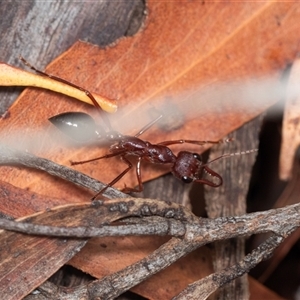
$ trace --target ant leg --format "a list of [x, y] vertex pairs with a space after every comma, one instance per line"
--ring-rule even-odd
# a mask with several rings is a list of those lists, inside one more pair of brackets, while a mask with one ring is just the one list
[[76, 161], [78, 162], [71, 161], [71, 165], [76, 165], [83, 164], [95, 161], [106, 158], [110, 158], [124, 153], [127, 152], [123, 150], [121, 151], [109, 154], [103, 155], [105, 156], [98, 157], [91, 159], [83, 161]]
[[144, 126], [135, 136], [136, 137], [137, 137], [141, 135], [147, 130], [151, 127], [158, 121], [162, 118], [162, 115], [161, 115], [149, 123]]
[[125, 154], [120, 157], [128, 166], [126, 169], [113, 180], [108, 184], [94, 196], [93, 196], [91, 200], [95, 200], [97, 197], [105, 192], [107, 188], [111, 187], [121, 179], [132, 167], [132, 166], [131, 162], [127, 159], [125, 157], [126, 154]]
[[165, 141], [157, 144], [160, 145], [167, 146], [175, 144], [182, 144], [186, 143], [199, 145], [210, 144], [216, 144], [227, 143], [233, 141], [233, 138], [227, 138], [217, 141], [213, 141], [207, 140], [207, 141], [189, 140], [184, 140], [184, 139], [169, 141]]
[[48, 74], [44, 72], [37, 69], [28, 62], [21, 56], [20, 55], [20, 60], [28, 67], [34, 71], [38, 74], [49, 78], [65, 84], [73, 87], [85, 93], [90, 99], [94, 105], [100, 113], [101, 116], [109, 130], [111, 130], [111, 125], [109, 120], [107, 116], [99, 104], [94, 97], [89, 91], [85, 89], [66, 80], [56, 76]]
[[[216, 141], [204, 141], [190, 140], [186, 140], [180, 139], [182, 140], [165, 141], [165, 142], [158, 143], [158, 145], [167, 146], [175, 144], [182, 144], [186, 143], [199, 145], [210, 144], [219, 144], [225, 141], [222, 141], [224, 140]], [[226, 141], [230, 141], [228, 140], [230, 139], [226, 140]]]
[[138, 182], [138, 188], [130, 188], [126, 187], [121, 191], [125, 193], [136, 192], [142, 192], [144, 188], [143, 185], [141, 178], [141, 163], [142, 157], [139, 157], [138, 160], [136, 167], [136, 174]]

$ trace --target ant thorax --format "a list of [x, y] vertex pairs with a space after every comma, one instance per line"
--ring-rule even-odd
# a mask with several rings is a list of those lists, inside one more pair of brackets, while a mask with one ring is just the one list
[[114, 153], [124, 150], [127, 154], [140, 157], [142, 160], [150, 162], [156, 164], [168, 164], [168, 163], [172, 164], [176, 161], [176, 157], [170, 148], [161, 145], [153, 144], [147, 141], [145, 141], [133, 136], [120, 136], [118, 142], [110, 147], [110, 151]]

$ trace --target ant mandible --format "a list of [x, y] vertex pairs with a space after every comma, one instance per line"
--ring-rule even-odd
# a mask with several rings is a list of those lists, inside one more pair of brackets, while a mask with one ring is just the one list
[[[186, 183], [196, 182], [208, 185], [212, 187], [218, 187], [222, 185], [223, 181], [222, 176], [210, 169], [208, 166], [212, 162], [224, 157], [249, 153], [256, 151], [256, 149], [237, 153], [225, 154], [209, 162], [204, 164], [199, 154], [186, 151], [180, 151], [176, 156], [168, 146], [176, 144], [182, 144], [186, 143], [199, 145], [210, 144], [217, 144], [230, 141], [230, 139], [215, 141], [202, 141], [181, 139], [177, 140], [166, 141], [156, 144], [152, 144], [139, 138], [139, 137], [163, 116], [160, 116], [145, 126], [134, 136], [124, 135], [112, 130], [109, 120], [101, 107], [90, 92], [85, 89], [59, 77], [48, 74], [37, 69], [28, 63], [23, 57], [19, 58], [30, 68], [39, 74], [74, 87], [86, 93], [102, 117], [107, 128], [103, 136], [101, 132], [91, 116], [85, 113], [79, 112], [67, 112], [49, 118], [49, 121], [59, 129], [77, 141], [84, 142], [94, 138], [95, 141], [104, 139], [110, 143], [109, 154], [84, 161], [71, 162], [72, 165], [83, 164], [97, 160], [119, 156], [121, 160], [127, 164], [127, 168], [109, 183], [92, 198], [93, 199], [104, 193], [107, 188], [111, 187], [115, 184], [133, 167], [132, 163], [128, 160], [127, 155], [136, 156], [138, 160], [136, 166], [136, 175], [138, 183], [138, 188], [133, 188], [125, 187], [122, 191], [126, 193], [143, 191], [141, 164], [142, 160], [155, 164], [170, 164], [172, 174], [183, 182]], [[206, 179], [202, 178], [202, 171], [211, 176], [213, 180]]]

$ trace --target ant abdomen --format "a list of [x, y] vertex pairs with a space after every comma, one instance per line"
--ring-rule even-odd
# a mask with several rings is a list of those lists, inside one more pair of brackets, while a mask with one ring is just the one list
[[102, 138], [101, 133], [104, 131], [97, 125], [94, 120], [91, 116], [85, 113], [81, 112], [65, 112], [49, 118], [49, 121], [59, 129], [71, 138], [77, 142], [81, 143], [90, 142], [94, 141], [100, 138]]

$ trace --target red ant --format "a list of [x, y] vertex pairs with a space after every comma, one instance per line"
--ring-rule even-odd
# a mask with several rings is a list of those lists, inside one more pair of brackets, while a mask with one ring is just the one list
[[[210, 144], [217, 144], [231, 140], [229, 139], [218, 141], [200, 141], [179, 139], [181, 140], [166, 141], [156, 144], [152, 144], [139, 138], [140, 136], [163, 116], [160, 116], [145, 126], [134, 136], [123, 135], [117, 132], [112, 130], [108, 119], [104, 112], [91, 93], [83, 88], [58, 77], [43, 72], [36, 69], [21, 57], [21, 59], [25, 64], [39, 74], [69, 85], [78, 89], [86, 93], [102, 116], [108, 129], [103, 136], [101, 128], [97, 127], [92, 117], [85, 113], [75, 112], [68, 112], [57, 115], [49, 119], [52, 123], [62, 131], [74, 139], [80, 142], [84, 142], [92, 139], [96, 141], [101, 139], [105, 139], [111, 143], [109, 150], [111, 153], [103, 156], [83, 161], [75, 162], [71, 162], [72, 165], [82, 164], [106, 158], [110, 158], [116, 156], [120, 156], [121, 160], [127, 164], [127, 168], [95, 195], [93, 199], [104, 192], [107, 188], [112, 186], [116, 183], [131, 169], [133, 165], [127, 158], [128, 155], [137, 156], [136, 173], [138, 184], [138, 188], [131, 188], [125, 187], [124, 193], [135, 192], [142, 192], [143, 186], [141, 172], [141, 161], [143, 160], [155, 164], [171, 164], [171, 171], [175, 177], [186, 183], [196, 182], [208, 185], [212, 187], [218, 187], [222, 185], [223, 181], [222, 176], [207, 167], [210, 163], [224, 157], [249, 153], [257, 150], [249, 150], [244, 152], [229, 154], [225, 154], [205, 164], [203, 163], [200, 154], [184, 151], [180, 151], [176, 156], [168, 146], [176, 144], [181, 144], [186, 143], [199, 145]], [[216, 182], [202, 178], [202, 172], [206, 173], [218, 181]]]

